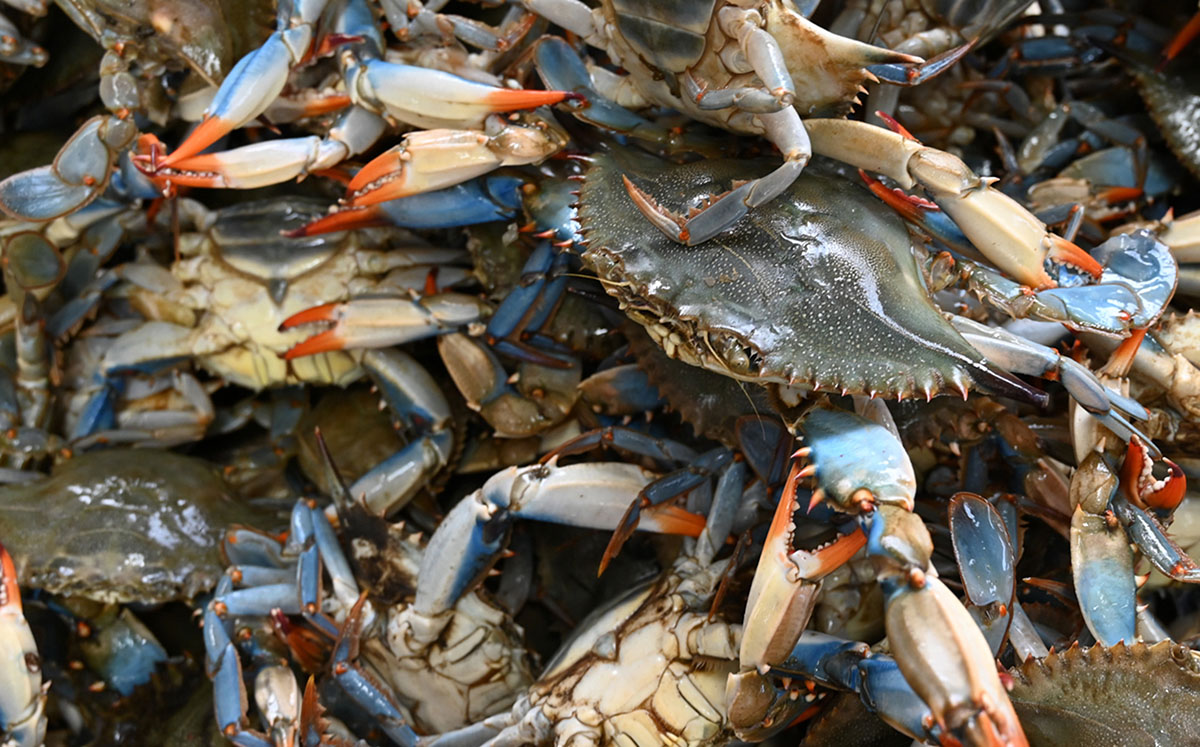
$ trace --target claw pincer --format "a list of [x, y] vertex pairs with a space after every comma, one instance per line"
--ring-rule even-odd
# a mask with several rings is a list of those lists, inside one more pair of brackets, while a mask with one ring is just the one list
[[903, 677], [930, 709], [929, 717], [943, 733], [951, 734], [969, 744], [1026, 745], [1025, 737], [999, 678], [988, 643], [960, 601], [938, 579], [931, 565], [932, 540], [921, 519], [912, 510], [917, 481], [902, 444], [887, 427], [861, 416], [840, 410], [814, 409], [800, 425], [807, 446], [799, 453], [811, 462], [798, 474], [815, 477], [819, 492], [814, 493], [846, 511], [856, 514], [867, 536], [866, 551], [872, 559], [885, 596], [885, 625], [890, 646]]
[[0, 545], [0, 737], [5, 745], [20, 747], [36, 747], [43, 743], [47, 722], [45, 714], [46, 690], [42, 683], [41, 664], [32, 632], [23, 614], [15, 564], [7, 551]]

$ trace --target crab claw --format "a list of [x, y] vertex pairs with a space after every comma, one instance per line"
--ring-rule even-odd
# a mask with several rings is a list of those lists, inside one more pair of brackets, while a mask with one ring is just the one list
[[283, 90], [292, 67], [307, 53], [312, 41], [313, 29], [306, 23], [288, 29], [275, 31], [262, 46], [239, 60], [222, 83], [201, 122], [176, 149], [156, 165], [162, 168], [175, 166], [181, 161], [196, 155], [232, 131], [255, 119], [264, 112]]
[[1141, 508], [1153, 508], [1171, 512], [1180, 504], [1186, 492], [1186, 477], [1181, 467], [1171, 460], [1164, 457], [1161, 461], [1166, 466], [1167, 474], [1161, 478], [1156, 478], [1154, 474], [1154, 459], [1138, 436], [1131, 436], [1121, 470], [1121, 483], [1126, 496], [1133, 504]]
[[46, 696], [42, 683], [41, 668], [35, 641], [23, 613], [15, 566], [7, 550], [0, 545], [0, 684], [0, 728], [10, 744], [19, 745], [42, 745], [47, 722], [44, 713]]
[[779, 502], [763, 548], [747, 600], [739, 658], [743, 670], [756, 669], [763, 673], [773, 664], [784, 660], [798, 640], [810, 617], [818, 587], [816, 582], [845, 563], [867, 543], [861, 530], [840, 537], [832, 543], [812, 552], [790, 550], [794, 527], [792, 517], [797, 508], [796, 487], [801, 475], [800, 465], [794, 464]]
[[1012, 705], [1000, 680], [987, 642], [973, 620], [959, 601], [936, 576], [925, 575], [919, 589], [905, 588], [887, 603], [886, 628], [891, 649], [906, 681], [929, 707], [933, 717], [944, 733], [959, 735], [965, 744], [1019, 747], [1028, 743]]
[[347, 88], [356, 104], [413, 126], [424, 128], [480, 128], [489, 115], [557, 104], [565, 100], [582, 98], [579, 94], [568, 91], [527, 90], [500, 88], [471, 81], [449, 73], [428, 68], [387, 62], [376, 59], [361, 63], [347, 49]]
[[285, 360], [335, 350], [389, 347], [452, 331], [461, 326], [481, 321], [491, 310], [486, 304], [473, 296], [451, 293], [443, 293], [414, 300], [403, 297], [375, 297], [321, 305], [294, 314], [280, 323], [280, 331], [315, 322], [333, 322], [333, 327], [294, 346], [283, 354]]
[[916, 487], [915, 473], [901, 442], [885, 427], [859, 415], [845, 411], [819, 408], [809, 412], [801, 426], [806, 444], [797, 454], [808, 459], [810, 464], [799, 473], [803, 477], [816, 476], [819, 490], [814, 491], [814, 502], [827, 498], [844, 510], [870, 512], [877, 504], [894, 505], [911, 512], [914, 503]]
[[805, 122], [814, 151], [861, 168], [884, 174], [907, 190], [919, 185], [927, 191], [935, 203], [950, 216], [975, 247], [1000, 269], [1024, 284], [1038, 290], [1056, 286], [1043, 266], [1045, 259], [1071, 264], [1099, 279], [1102, 271], [1100, 264], [1084, 251], [1068, 241], [1049, 232], [1044, 224], [1013, 199], [990, 186], [993, 180], [977, 176], [958, 157], [923, 145], [901, 134], [857, 121], [824, 119]]
[[143, 164], [149, 160], [148, 176], [159, 185], [168, 182], [178, 186], [236, 189], [250, 189], [279, 183], [331, 168], [349, 157], [370, 147], [386, 129], [386, 123], [378, 116], [356, 106], [340, 116], [325, 138], [314, 136], [265, 141], [222, 152], [180, 157], [177, 150], [168, 160], [159, 161], [153, 153], [154, 143], [150, 143], [151, 155], [137, 157]]
[[439, 129], [408, 133], [400, 144], [386, 151], [363, 167], [350, 182], [344, 202], [351, 207], [367, 206], [394, 199], [449, 187], [489, 172], [501, 166], [538, 163], [559, 150], [566, 142], [562, 132], [537, 119], [531, 123], [509, 121], [495, 116], [488, 120], [483, 131]]

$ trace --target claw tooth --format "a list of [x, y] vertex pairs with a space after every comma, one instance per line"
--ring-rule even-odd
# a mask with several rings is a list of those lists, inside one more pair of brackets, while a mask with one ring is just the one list
[[811, 453], [811, 447], [802, 447], [794, 452], [792, 455], [792, 459], [801, 458], [808, 458]]
[[814, 476], [816, 473], [816, 466], [812, 464], [808, 464], [797, 473], [799, 478], [806, 478]]
[[822, 489], [818, 488], [812, 492], [807, 512], [810, 513], [824, 500], [825, 495]]

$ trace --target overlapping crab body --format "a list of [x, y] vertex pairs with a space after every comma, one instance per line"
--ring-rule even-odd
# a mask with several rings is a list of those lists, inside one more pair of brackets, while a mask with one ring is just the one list
[[579, 218], [588, 242], [583, 260], [597, 272], [606, 288], [672, 357], [742, 380], [897, 397], [919, 394], [930, 396], [947, 388], [963, 394], [973, 387], [1009, 389], [1009, 375], [992, 367], [950, 325], [930, 301], [912, 251], [908, 230], [863, 188], [849, 180], [808, 169], [788, 191], [722, 235], [690, 248], [669, 240], [642, 218], [621, 181], [626, 172], [657, 200], [675, 204], [732, 178], [752, 178], [771, 168], [769, 163], [710, 161], [674, 166], [620, 153], [597, 155], [583, 182], [579, 203]]

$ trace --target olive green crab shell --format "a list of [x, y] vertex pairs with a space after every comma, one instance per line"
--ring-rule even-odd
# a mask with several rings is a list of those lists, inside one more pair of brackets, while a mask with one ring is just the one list
[[622, 183], [624, 174], [664, 206], [685, 210], [699, 206], [705, 194], [722, 194], [736, 179], [751, 179], [772, 168], [770, 162], [711, 160], [672, 166], [650, 156], [616, 151], [597, 154], [584, 178], [579, 201], [579, 219], [588, 244], [582, 259], [598, 274], [606, 288], [672, 357], [742, 380], [795, 385], [890, 397], [936, 394], [947, 389], [963, 395], [974, 386], [1005, 393], [1028, 389], [1005, 372], [992, 367], [947, 321], [929, 299], [904, 223], [859, 184], [810, 165], [786, 193], [751, 212], [730, 230], [701, 245], [690, 248], [669, 240], [640, 213]]

